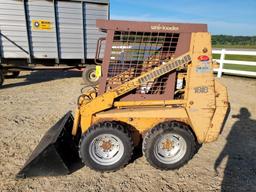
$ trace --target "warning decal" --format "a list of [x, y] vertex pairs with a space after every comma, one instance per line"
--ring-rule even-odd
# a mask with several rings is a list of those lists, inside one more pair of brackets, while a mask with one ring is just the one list
[[97, 65], [99, 66], [96, 66], [96, 71], [95, 74], [96, 72], [96, 77], [101, 77], [102, 76], [101, 71], [101, 66]]
[[35, 30], [51, 31], [53, 28], [53, 23], [51, 21], [47, 20], [32, 20], [32, 29]]

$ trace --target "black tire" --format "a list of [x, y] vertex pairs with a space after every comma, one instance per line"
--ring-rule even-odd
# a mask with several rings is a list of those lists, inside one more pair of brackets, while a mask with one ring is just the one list
[[[104, 122], [91, 126], [86, 133], [82, 135], [82, 137], [80, 141], [79, 150], [80, 157], [85, 165], [94, 170], [103, 172], [104, 171], [110, 172], [111, 171], [115, 171], [125, 166], [130, 160], [133, 154], [134, 147], [131, 136], [130, 132], [123, 126], [120, 123], [116, 122]], [[123, 145], [123, 149], [124, 149], [119, 160], [109, 165], [104, 165], [100, 163], [97, 162], [91, 153], [91, 147], [89, 146], [93, 145], [94, 140], [104, 134], [110, 134], [120, 139]], [[98, 142], [97, 139], [96, 142]], [[116, 153], [117, 154], [120, 152]]]
[[90, 85], [94, 86], [98, 84], [99, 82], [99, 76], [97, 79], [96, 74], [96, 66], [94, 65], [88, 65], [84, 70], [82, 74], [82, 76], [83, 80], [86, 85]]
[[[177, 122], [165, 122], [158, 125], [146, 133], [146, 134], [143, 140], [143, 153], [145, 156], [148, 162], [154, 167], [158, 169], [165, 170], [170, 170], [177, 169], [183, 166], [184, 165], [192, 158], [196, 151], [196, 143], [194, 135], [192, 133], [187, 126], [181, 123]], [[186, 145], [186, 149], [184, 149], [182, 153], [184, 153], [176, 162], [172, 162], [167, 160], [167, 162], [164, 162], [160, 160], [159, 155], [157, 155], [156, 149], [159, 139], [165, 134], [173, 134], [180, 137], [183, 142], [183, 145]], [[173, 148], [173, 143], [171, 145]]]
[[9, 72], [13, 74], [6, 76], [9, 78], [17, 78], [19, 76], [20, 72], [21, 71], [11, 71], [13, 72]]
[[2, 69], [0, 67], [0, 86], [2, 86], [4, 82], [4, 75]]

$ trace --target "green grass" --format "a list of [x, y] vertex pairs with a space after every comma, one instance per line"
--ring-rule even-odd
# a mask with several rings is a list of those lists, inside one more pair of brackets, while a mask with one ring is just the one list
[[[243, 70], [241, 71], [251, 71], [256, 72], [256, 66], [237, 65], [233, 64], [224, 64], [224, 69]], [[226, 55], [225, 58], [227, 60], [235, 60], [248, 61], [252, 61], [256, 62], [256, 56], [250, 56], [234, 55]], [[213, 54], [213, 58], [215, 59], [219, 59], [220, 58], [220, 54]]]
[[234, 70], [249, 71], [256, 72], [256, 66], [247, 66], [239, 65], [231, 64], [227, 64], [225, 65], [224, 63], [224, 69], [230, 69]]

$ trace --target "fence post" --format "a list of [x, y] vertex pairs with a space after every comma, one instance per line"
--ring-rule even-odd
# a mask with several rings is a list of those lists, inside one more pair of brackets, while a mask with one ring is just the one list
[[222, 74], [223, 67], [224, 67], [225, 53], [226, 50], [224, 49], [221, 50], [220, 63], [217, 76], [219, 78], [221, 78]]

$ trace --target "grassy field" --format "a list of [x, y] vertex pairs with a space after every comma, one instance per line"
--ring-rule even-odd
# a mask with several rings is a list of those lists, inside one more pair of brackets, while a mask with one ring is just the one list
[[[256, 72], [256, 66], [237, 65], [233, 64], [224, 64], [224, 69], [243, 70], [241, 71], [251, 71]], [[233, 60], [248, 61], [252, 61], [256, 62], [256, 56], [249, 56], [233, 55], [226, 55], [225, 58], [227, 60]], [[213, 54], [213, 58], [215, 59], [219, 59], [220, 58], [220, 54]]]

